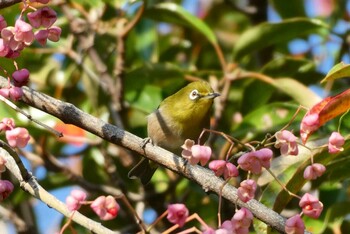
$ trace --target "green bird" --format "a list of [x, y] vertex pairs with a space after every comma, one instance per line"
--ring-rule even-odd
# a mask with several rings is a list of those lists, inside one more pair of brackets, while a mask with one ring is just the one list
[[[147, 126], [148, 138], [153, 144], [159, 146], [172, 152], [178, 154], [181, 152], [181, 146], [187, 138], [196, 141], [204, 128], [210, 128], [210, 112], [214, 98], [219, 96], [220, 94], [214, 92], [209, 83], [204, 81], [196, 81], [189, 84], [174, 94], [168, 97], [161, 102], [157, 110], [152, 113], [148, 116], [148, 122]], [[139, 178], [144, 185], [148, 183], [158, 167], [154, 163], [150, 163], [147, 159], [143, 158], [138, 164], [129, 171], [128, 178]]]

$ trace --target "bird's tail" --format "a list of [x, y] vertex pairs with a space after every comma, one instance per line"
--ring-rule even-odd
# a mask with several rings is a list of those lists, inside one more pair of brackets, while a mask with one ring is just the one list
[[157, 168], [156, 164], [152, 163], [150, 163], [150, 161], [144, 158], [143, 158], [129, 171], [128, 176], [131, 179], [140, 179], [142, 184], [144, 185], [148, 184], [151, 179]]

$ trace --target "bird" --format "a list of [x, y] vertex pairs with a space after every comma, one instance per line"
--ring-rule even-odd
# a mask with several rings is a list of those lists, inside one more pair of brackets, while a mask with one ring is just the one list
[[[181, 145], [183, 145], [186, 139], [197, 140], [204, 128], [210, 128], [210, 114], [214, 99], [221, 94], [214, 92], [212, 88], [208, 82], [202, 80], [192, 82], [178, 91], [174, 94], [164, 99], [156, 110], [147, 116], [147, 131], [148, 137], [144, 141], [145, 144], [150, 141], [154, 145], [158, 146], [177, 154], [181, 153]], [[144, 185], [148, 184], [157, 168], [156, 164], [150, 162], [147, 158], [142, 158], [140, 162], [135, 165], [128, 173], [128, 177], [132, 179], [139, 178]]]

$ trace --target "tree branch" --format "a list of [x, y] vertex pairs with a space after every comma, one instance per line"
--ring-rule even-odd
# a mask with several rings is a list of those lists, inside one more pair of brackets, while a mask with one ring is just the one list
[[22, 2], [22, 0], [0, 0], [0, 9], [1, 9], [12, 6], [12, 5]]
[[76, 210], [72, 217], [72, 212], [68, 210], [67, 206], [62, 202], [48, 192], [42, 187], [38, 183], [34, 176], [27, 172], [22, 163], [18, 164], [19, 156], [8, 146], [1, 144], [0, 151], [0, 155], [5, 158], [7, 162], [6, 165], [7, 169], [13, 174], [20, 183], [20, 187], [25, 191], [29, 193], [49, 206], [55, 209], [67, 217], [71, 217], [77, 223], [85, 227], [89, 230], [95, 233], [108, 234], [113, 234], [116, 233], [103, 226], [99, 223], [88, 218], [77, 211]]
[[[193, 166], [186, 163], [184, 159], [170, 152], [159, 147], [148, 144], [143, 148], [141, 147], [142, 143], [142, 139], [113, 125], [107, 123], [82, 111], [73, 105], [56, 99], [43, 93], [38, 92], [27, 87], [23, 87], [24, 94], [22, 101], [27, 104], [43, 111], [58, 118], [66, 123], [75, 125], [88, 131], [110, 142], [124, 147], [130, 150], [140, 154], [149, 159], [198, 183], [207, 192], [212, 191], [219, 194], [221, 187], [224, 183], [224, 180], [214, 175], [212, 171], [197, 165]], [[246, 203], [241, 202], [238, 198], [236, 188], [227, 184], [222, 191], [222, 196], [231, 202], [240, 206], [248, 208], [256, 217], [280, 232], [284, 232], [285, 219], [274, 211], [268, 208], [256, 200], [252, 200]], [[8, 79], [0, 78], [0, 87], [6, 87]]]

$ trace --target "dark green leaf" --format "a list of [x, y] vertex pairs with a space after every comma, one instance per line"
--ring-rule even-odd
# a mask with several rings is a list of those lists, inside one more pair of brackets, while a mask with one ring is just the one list
[[[253, 80], [244, 90], [244, 95], [242, 101], [242, 114], [245, 114], [257, 108], [262, 106], [267, 103], [267, 102], [270, 98], [275, 90], [275, 88], [270, 85], [265, 83], [258, 80]], [[254, 95], [251, 94], [254, 93]]]
[[304, 4], [305, 4], [303, 0], [297, 0], [289, 1], [287, 5], [286, 2], [278, 0], [272, 0], [271, 2], [273, 7], [278, 13], [282, 18], [300, 17], [302, 17], [306, 16], [304, 9]]

